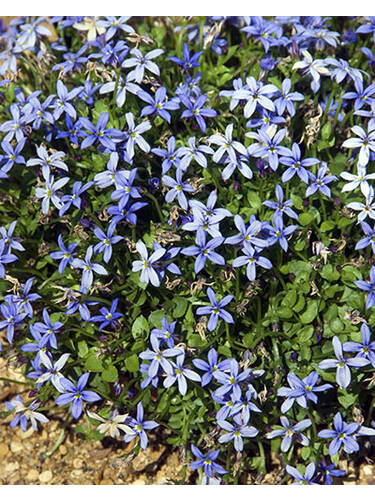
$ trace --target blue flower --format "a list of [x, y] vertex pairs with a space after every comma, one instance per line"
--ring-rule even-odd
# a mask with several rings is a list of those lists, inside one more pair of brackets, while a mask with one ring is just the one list
[[234, 217], [234, 222], [236, 227], [240, 232], [239, 234], [229, 237], [225, 239], [225, 244], [234, 245], [241, 244], [243, 247], [245, 244], [249, 247], [255, 247], [259, 249], [265, 248], [268, 244], [267, 240], [264, 240], [259, 237], [261, 231], [264, 226], [264, 224], [256, 220], [255, 217], [250, 220], [249, 226], [246, 226], [241, 216], [236, 214]]
[[316, 468], [315, 463], [311, 462], [306, 468], [304, 474], [300, 473], [296, 468], [289, 465], [286, 465], [286, 471], [297, 481], [293, 484], [306, 485], [310, 485], [315, 484], [313, 480]]
[[[117, 86], [116, 97], [116, 104], [119, 109], [125, 104], [126, 98], [126, 93], [127, 91], [133, 94], [137, 94], [141, 90], [140, 86], [136, 84], [131, 80], [135, 79], [130, 77], [128, 73], [125, 77], [120, 76]], [[100, 94], [104, 94], [109, 92], [113, 92], [116, 88], [116, 81], [111, 81], [113, 82], [108, 82], [102, 85], [99, 91]]]
[[319, 376], [318, 372], [312, 371], [306, 378], [301, 379], [291, 371], [288, 375], [287, 378], [290, 388], [282, 387], [278, 389], [277, 395], [287, 398], [282, 405], [281, 408], [282, 413], [286, 413], [293, 405], [295, 401], [303, 408], [308, 408], [308, 401], [318, 402], [317, 395], [314, 393], [324, 391], [333, 387], [331, 384], [324, 384], [320, 386], [316, 386]]
[[346, 352], [351, 352], [358, 353], [356, 357], [369, 359], [371, 364], [375, 369], [375, 341], [371, 342], [371, 332], [369, 326], [364, 322], [361, 327], [362, 344], [359, 342], [351, 342], [351, 341], [343, 343], [343, 350]]
[[288, 420], [285, 416], [281, 416], [280, 421], [283, 428], [274, 430], [266, 434], [267, 439], [284, 436], [280, 448], [283, 453], [287, 452], [292, 444], [294, 436], [298, 442], [304, 446], [309, 446], [310, 441], [301, 431], [311, 426], [312, 423], [310, 419], [305, 419], [293, 425]]
[[311, 173], [310, 174], [310, 178], [312, 182], [306, 189], [306, 196], [310, 196], [318, 190], [327, 197], [331, 197], [331, 193], [330, 188], [326, 185], [337, 179], [337, 177], [333, 175], [326, 175], [328, 169], [328, 165], [323, 161], [318, 170], [317, 176]]
[[81, 144], [81, 149], [89, 147], [95, 144], [97, 141], [110, 151], [115, 151], [116, 147], [116, 142], [123, 139], [124, 135], [121, 131], [114, 128], [106, 129], [109, 119], [109, 112], [102, 112], [98, 119], [96, 127], [88, 118], [80, 117], [81, 126], [87, 130], [84, 132], [85, 136]]
[[166, 317], [163, 317], [162, 322], [162, 329], [157, 328], [151, 329], [151, 336], [155, 336], [157, 339], [161, 339], [161, 342], [165, 342], [169, 348], [173, 348], [174, 346], [175, 335], [174, 332], [177, 321], [174, 321], [169, 324], [169, 323]]
[[233, 124], [229, 124], [226, 128], [224, 137], [222, 134], [215, 134], [210, 136], [208, 140], [211, 143], [218, 145], [219, 149], [215, 152], [212, 158], [214, 162], [218, 163], [225, 154], [228, 155], [231, 160], [235, 162], [237, 159], [237, 155], [238, 153], [243, 155], [247, 155], [247, 150], [244, 145], [239, 142], [232, 139], [233, 129]]
[[[176, 152], [176, 141], [174, 136], [172, 136], [168, 139], [167, 146], [167, 152], [160, 148], [151, 148], [151, 152], [162, 158], [163, 158], [162, 167], [162, 173], [165, 174], [171, 167], [175, 167], [177, 170], [180, 166], [180, 151], [180, 147]], [[185, 168], [181, 170], [187, 170]]]
[[137, 406], [137, 415], [136, 419], [131, 418], [129, 424], [133, 428], [133, 433], [129, 433], [124, 435], [125, 442], [129, 442], [133, 439], [138, 436], [140, 437], [140, 445], [143, 450], [147, 449], [148, 439], [147, 435], [145, 431], [154, 429], [160, 425], [156, 422], [151, 420], [146, 422], [144, 419], [144, 410], [141, 402], [139, 402]]
[[74, 123], [71, 117], [66, 114], [65, 116], [65, 120], [67, 131], [59, 130], [55, 138], [63, 138], [67, 137], [71, 143], [77, 146], [79, 142], [78, 139], [80, 137], [85, 137], [85, 132], [82, 131], [82, 125], [80, 119], [79, 119]]
[[150, 361], [147, 373], [149, 377], [153, 378], [157, 375], [160, 368], [169, 375], [173, 375], [173, 367], [171, 363], [167, 358], [177, 356], [182, 354], [182, 350], [175, 348], [169, 348], [162, 351], [160, 348], [161, 341], [153, 334], [150, 339], [151, 345], [153, 350], [149, 349], [139, 354], [140, 358]]
[[176, 181], [171, 177], [167, 175], [163, 175], [162, 182], [167, 186], [171, 188], [167, 193], [165, 197], [166, 203], [171, 203], [177, 195], [178, 202], [181, 207], [186, 210], [188, 209], [188, 202], [184, 192], [193, 193], [194, 189], [192, 185], [186, 182], [183, 182], [182, 178], [183, 172], [181, 169], [176, 169]]
[[41, 352], [48, 352], [48, 346], [47, 346], [49, 339], [49, 335], [41, 335], [37, 329], [31, 324], [29, 324], [29, 329], [32, 336], [35, 342], [29, 342], [21, 346], [20, 349], [23, 352], [36, 352], [36, 355], [34, 361], [37, 365], [40, 363]]
[[112, 245], [117, 243], [123, 239], [123, 237], [118, 235], [112, 235], [115, 229], [115, 225], [110, 224], [106, 235], [103, 230], [98, 227], [95, 228], [94, 231], [95, 236], [101, 241], [95, 245], [93, 249], [95, 253], [99, 253], [104, 251], [103, 258], [104, 262], [107, 263], [110, 261], [112, 254]]
[[219, 443], [226, 443], [234, 439], [234, 446], [235, 450], [240, 452], [243, 451], [243, 437], [248, 438], [255, 437], [259, 431], [255, 427], [246, 425], [248, 422], [239, 415], [233, 416], [233, 424], [225, 420], [219, 420], [217, 422], [220, 427], [228, 432], [222, 435], [219, 439]]
[[150, 96], [146, 91], [139, 90], [136, 95], [144, 101], [148, 103], [148, 106], [144, 107], [141, 112], [141, 117], [150, 115], [155, 113], [165, 120], [170, 124], [171, 118], [171, 114], [166, 110], [175, 110], [179, 108], [179, 103], [173, 100], [166, 99], [166, 94], [167, 92], [165, 87], [159, 87], [155, 93], [155, 97]]
[[137, 241], [136, 248], [142, 260], [138, 260], [133, 262], [132, 269], [133, 272], [141, 271], [140, 282], [148, 284], [150, 281], [153, 286], [160, 286], [160, 279], [157, 273], [154, 268], [155, 264], [162, 258], [166, 251], [164, 248], [160, 248], [153, 252], [149, 258], [148, 253], [146, 246], [142, 241]]
[[203, 467], [204, 473], [207, 477], [212, 478], [215, 473], [220, 474], [227, 474], [228, 472], [221, 466], [215, 462], [219, 454], [219, 450], [210, 450], [207, 454], [203, 454], [197, 447], [192, 444], [191, 446], [191, 450], [194, 456], [198, 458], [198, 460], [191, 462], [189, 466], [191, 470], [195, 470], [199, 469]]
[[294, 104], [292, 103], [295, 101], [304, 101], [304, 95], [298, 92], [290, 92], [292, 83], [290, 79], [287, 78], [282, 81], [282, 91], [278, 91], [281, 95], [273, 102], [279, 115], [282, 115], [286, 109], [290, 116], [293, 117], [296, 113]]
[[176, 63], [180, 66], [181, 66], [184, 71], [188, 71], [196, 67], [199, 67], [200, 65], [198, 61], [203, 51], [200, 51], [190, 56], [190, 52], [187, 44], [185, 43], [183, 47], [183, 59], [173, 56], [174, 57], [169, 57], [168, 59]]
[[260, 266], [266, 269], [272, 269], [272, 264], [270, 260], [262, 256], [249, 244], [245, 243], [241, 251], [245, 254], [234, 259], [232, 263], [232, 267], [240, 267], [246, 265], [246, 275], [250, 281], [254, 281], [256, 278], [256, 265]]
[[59, 273], [62, 274], [66, 268], [67, 264], [72, 264], [74, 257], [75, 249], [78, 245], [78, 243], [72, 243], [68, 245], [68, 247], [64, 246], [61, 233], [58, 237], [58, 244], [61, 251], [55, 251], [50, 253], [50, 258], [57, 260], [61, 260], [59, 264]]
[[294, 206], [293, 205], [293, 201], [291, 199], [284, 201], [284, 193], [280, 185], [277, 184], [275, 190], [276, 194], [277, 202], [273, 202], [268, 200], [264, 201], [262, 204], [274, 210], [276, 214], [283, 215], [284, 213], [288, 216], [297, 220], [298, 222], [298, 217], [297, 213], [293, 211], [290, 207]]
[[246, 85], [234, 91], [233, 98], [237, 100], [247, 100], [244, 110], [244, 114], [245, 118], [250, 118], [254, 113], [257, 107], [265, 109], [274, 112], [276, 108], [270, 97], [281, 91], [273, 84], [262, 85], [264, 84], [256, 81], [254, 77], [246, 77]]
[[282, 175], [282, 182], [287, 182], [297, 174], [300, 179], [308, 185], [310, 174], [305, 168], [321, 162], [317, 159], [313, 158], [308, 158], [301, 160], [301, 153], [299, 145], [296, 143], [294, 143], [291, 150], [284, 156], [280, 158], [280, 163], [289, 167]]
[[203, 106], [208, 99], [208, 97], [204, 94], [201, 95], [193, 102], [187, 97], [179, 93], [179, 98], [184, 105], [188, 109], [182, 112], [181, 118], [188, 118], [192, 117], [195, 118], [200, 128], [203, 133], [205, 132], [207, 127], [205, 122], [204, 117], [213, 117], [217, 116], [217, 112], [210, 108], [204, 108]]
[[211, 306], [198, 307], [196, 314], [201, 315], [211, 314], [208, 322], [207, 327], [209, 331], [213, 331], [217, 326], [219, 317], [223, 319], [228, 323], [235, 323], [231, 314], [224, 310], [224, 307], [235, 297], [232, 295], [228, 295], [222, 299], [218, 303], [217, 301], [215, 293], [209, 286], [207, 292], [208, 297], [211, 303]]
[[339, 411], [335, 416], [333, 422], [334, 426], [334, 430], [325, 429], [318, 433], [318, 437], [326, 439], [333, 439], [329, 446], [329, 454], [332, 456], [339, 452], [342, 446], [344, 451], [350, 454], [354, 452], [359, 451], [360, 447], [356, 440], [355, 433], [360, 429], [360, 422], [355, 422], [348, 424], [343, 421], [341, 413]]
[[42, 203], [42, 210], [43, 214], [48, 214], [49, 210], [50, 200], [56, 208], [60, 209], [62, 206], [61, 200], [57, 193], [69, 180], [69, 177], [64, 177], [59, 179], [55, 182], [53, 175], [49, 176], [47, 171], [43, 171], [43, 176], [45, 180], [45, 188], [36, 187], [35, 194], [37, 198], [43, 198]]
[[45, 345], [52, 348], [57, 349], [57, 344], [56, 333], [65, 325], [61, 322], [57, 321], [52, 323], [48, 312], [45, 307], [43, 310], [43, 315], [44, 323], [40, 322], [36, 322], [34, 325], [35, 330], [46, 337], [46, 341]]
[[135, 67], [135, 69], [129, 72], [129, 78], [133, 78], [137, 83], [141, 83], [144, 77], [144, 71], [147, 70], [158, 76], [160, 75], [160, 71], [156, 63], [151, 60], [161, 55], [164, 51], [161, 49], [155, 49], [151, 51], [144, 55], [142, 53], [138, 48], [132, 48], [130, 54], [134, 57], [123, 60], [122, 67], [126, 68]]
[[108, 41], [116, 35], [122, 35], [121, 31], [122, 32], [127, 33], [134, 33], [134, 29], [129, 25], [125, 23], [132, 17], [130, 16], [105, 16], [105, 19], [99, 19], [96, 24], [96, 26], [101, 28], [105, 28], [105, 40]]
[[202, 232], [198, 232], [196, 238], [196, 242], [197, 246], [190, 246], [185, 248], [180, 251], [183, 255], [197, 256], [195, 262], [194, 267], [194, 271], [197, 275], [205, 266], [206, 260], [208, 259], [212, 262], [219, 265], [225, 265], [225, 260], [223, 257], [213, 250], [222, 245], [224, 241], [224, 237], [218, 237], [214, 238], [207, 242], [206, 241], [206, 233]]
[[201, 383], [202, 387], [203, 387], [210, 383], [213, 377], [214, 372], [219, 371], [225, 371], [230, 369], [230, 360], [224, 360], [218, 363], [218, 355], [217, 351], [213, 348], [211, 348], [208, 353], [207, 358], [207, 362], [201, 359], [193, 359], [192, 362], [195, 367], [205, 372], [201, 378]]
[[0, 278], [6, 279], [5, 278], [5, 269], [4, 264], [7, 264], [15, 261], [18, 260], [18, 257], [8, 252], [6, 248], [6, 244], [4, 239], [0, 239]]
[[189, 146], [185, 147], [185, 146], [181, 147], [177, 150], [177, 154], [181, 157], [180, 162], [179, 168], [186, 171], [190, 164], [193, 159], [201, 166], [204, 168], [207, 168], [207, 160], [204, 154], [213, 154], [214, 152], [212, 148], [206, 145], [202, 144], [196, 145], [196, 138], [191, 136], [188, 140]]
[[10, 427], [13, 428], [19, 424], [24, 433], [27, 429], [27, 421], [30, 420], [32, 426], [35, 431], [38, 431], [37, 422], [45, 423], [49, 421], [49, 419], [39, 412], [34, 411], [41, 405], [37, 401], [33, 401], [26, 407], [24, 404], [21, 396], [17, 395], [14, 399], [9, 402], [4, 402], [7, 409], [12, 411], [15, 410], [16, 415], [10, 423]]
[[333, 483], [332, 477], [342, 477], [346, 475], [346, 473], [344, 470], [336, 469], [334, 464], [327, 464], [324, 459], [318, 465], [316, 481], [324, 481], [324, 485], [332, 485]]
[[251, 369], [246, 369], [241, 373], [239, 375], [239, 364], [235, 359], [231, 359], [229, 365], [229, 373], [226, 373], [220, 370], [214, 370], [213, 373], [214, 378], [222, 385], [215, 392], [215, 396], [219, 397], [229, 393], [232, 395], [232, 400], [234, 397], [234, 402], [240, 400], [241, 396], [241, 388], [240, 384], [248, 379], [251, 373]]
[[59, 381], [60, 391], [64, 393], [57, 397], [56, 401], [56, 405], [64, 405], [72, 403], [71, 412], [74, 419], [78, 419], [82, 413], [83, 407], [83, 401], [91, 403], [98, 401], [102, 398], [98, 394], [90, 390], [85, 390], [90, 374], [86, 373], [80, 376], [76, 386], [69, 380], [63, 377]]
[[43, 174], [46, 178], [50, 173], [50, 168], [55, 167], [61, 169], [68, 172], [68, 166], [61, 160], [65, 157], [65, 153], [61, 151], [58, 151], [49, 155], [46, 149], [41, 145], [37, 149], [38, 158], [34, 158], [27, 161], [26, 166], [31, 166], [40, 165], [43, 170]]
[[40, 354], [40, 359], [41, 363], [47, 368], [36, 380], [36, 384], [42, 384], [47, 381], [50, 381], [56, 389], [60, 392], [64, 392], [64, 388], [59, 381], [64, 377], [60, 371], [66, 363], [70, 355], [69, 353], [63, 354], [54, 364], [51, 354], [41, 349]]
[[351, 381], [351, 377], [350, 366], [357, 368], [364, 367], [370, 363], [368, 359], [360, 357], [352, 358], [345, 358], [343, 352], [343, 347], [338, 337], [336, 335], [332, 341], [333, 348], [337, 359], [328, 359], [323, 361], [319, 363], [319, 368], [325, 370], [325, 369], [336, 368], [336, 382], [341, 388], [345, 389], [349, 386]]
[[92, 181], [88, 182], [82, 186], [82, 181], [78, 181], [73, 184], [73, 189], [71, 195], [66, 195], [62, 196], [61, 201], [63, 205], [59, 211], [59, 217], [62, 217], [72, 204], [77, 208], [81, 208], [82, 201], [81, 199], [81, 195], [94, 184]]
[[258, 142], [250, 145], [248, 149], [250, 156], [262, 158], [262, 159], [266, 158], [272, 170], [276, 171], [279, 164], [279, 155], [286, 156], [290, 154], [290, 149], [280, 145], [280, 143], [284, 138], [286, 134], [286, 128], [277, 131], [276, 125], [271, 125], [265, 130], [261, 129], [257, 132], [249, 132], [245, 135], [257, 140]]
[[[19, 295], [13, 296], [14, 300], [20, 307], [20, 312], [25, 312], [28, 317], [33, 318], [33, 309], [30, 303], [42, 297], [36, 293], [30, 293], [33, 282], [35, 278], [31, 277], [26, 281], [24, 286], [22, 290], [20, 291]], [[8, 299], [5, 296], [4, 300]]]
[[286, 237], [293, 233], [298, 227], [297, 225], [291, 225], [284, 228], [283, 216], [275, 212], [273, 218], [274, 228], [271, 224], [267, 223], [263, 226], [269, 231], [268, 245], [271, 246], [278, 242], [283, 250], [287, 253], [288, 247], [288, 242]]
[[[248, 388], [244, 396], [243, 394], [239, 400], [235, 398], [234, 394], [232, 394], [232, 399], [234, 404], [230, 412], [232, 416], [240, 413], [244, 421], [248, 421], [250, 419], [251, 411], [259, 413], [262, 412], [251, 400], [252, 398], [257, 399], [258, 395], [251, 383], [246, 385]], [[219, 419], [218, 415], [217, 417], [218, 421]]]
[[85, 259], [74, 258], [72, 263], [72, 267], [81, 269], [83, 270], [82, 275], [80, 291], [83, 293], [86, 293], [92, 284], [94, 276], [94, 272], [100, 275], [108, 275], [108, 273], [104, 267], [100, 264], [91, 262], [93, 251], [93, 247], [91, 244], [87, 249]]
[[70, 101], [76, 97], [81, 91], [83, 87], [77, 87], [72, 89], [69, 93], [67, 88], [61, 80], [58, 80], [56, 85], [57, 91], [57, 97], [53, 104], [53, 117], [56, 121], [60, 117], [63, 112], [67, 113], [75, 121], [77, 114], [75, 109]]
[[17, 325], [23, 321], [26, 316], [26, 312], [21, 312], [22, 306], [18, 303], [12, 298], [5, 301], [0, 305], [0, 311], [4, 319], [5, 320], [0, 321], [0, 330], [7, 330], [7, 339], [10, 345], [12, 344], [14, 333], [14, 329]]
[[364, 90], [363, 84], [363, 80], [358, 78], [354, 79], [354, 83], [356, 91], [355, 92], [351, 91], [345, 93], [342, 97], [344, 99], [350, 99], [348, 100], [354, 99], [354, 110], [356, 111], [362, 108], [366, 104], [371, 105], [375, 100], [372, 96], [375, 91], [375, 84], [371, 84]]
[[177, 355], [175, 362], [171, 361], [172, 369], [172, 373], [168, 373], [165, 379], [163, 384], [165, 388], [170, 388], [177, 380], [179, 392], [183, 396], [185, 396], [187, 391], [187, 383], [186, 378], [197, 382], [201, 382], [201, 377], [195, 372], [184, 365], [185, 356], [185, 352], [181, 352], [183, 353]]
[[1, 235], [0, 241], [3, 241], [5, 245], [4, 248], [4, 253], [10, 254], [12, 249], [20, 251], [25, 251], [25, 248], [21, 244], [18, 237], [13, 236], [13, 233], [17, 224], [17, 221], [13, 221], [10, 225], [8, 230], [5, 229], [5, 227], [0, 227], [0, 237]]
[[113, 327], [116, 325], [116, 320], [121, 317], [123, 317], [123, 314], [116, 311], [119, 299], [114, 299], [111, 305], [110, 310], [106, 307], [102, 307], [100, 310], [100, 315], [90, 317], [90, 321], [95, 322], [100, 322], [99, 331], [100, 331], [107, 326], [110, 325]]
[[5, 139], [1, 142], [1, 147], [5, 153], [4, 155], [0, 155], [0, 159], [3, 164], [1, 167], [2, 172], [6, 173], [16, 164], [25, 164], [25, 159], [20, 153], [23, 149], [27, 138], [23, 138], [14, 148], [10, 143], [10, 142]]
[[366, 237], [358, 241], [355, 247], [355, 250], [357, 250], [365, 248], [370, 245], [371, 245], [372, 249], [372, 252], [375, 253], [375, 228], [371, 228], [371, 226], [365, 222], [362, 222], [361, 224], [363, 232], [366, 234]]
[[[375, 152], [375, 123], [369, 123], [367, 129], [367, 133], [361, 126], [356, 125], [350, 129], [359, 137], [355, 138], [353, 137], [344, 141], [341, 147], [350, 148], [359, 148], [358, 163], [358, 167], [364, 167], [369, 163], [370, 157], [371, 152]], [[375, 83], [374, 88], [373, 93], [375, 93]]]
[[13, 118], [4, 122], [0, 125], [0, 132], [8, 132], [4, 139], [9, 142], [15, 137], [18, 143], [24, 139], [23, 129], [26, 124], [26, 120], [25, 115], [21, 114], [21, 110], [17, 104], [13, 103], [10, 106], [9, 110]]
[[359, 288], [365, 291], [369, 292], [369, 294], [366, 300], [366, 309], [368, 309], [372, 307], [375, 303], [375, 266], [372, 266], [370, 270], [370, 282], [368, 282], [361, 280], [355, 280], [354, 282], [358, 288]]
[[126, 134], [126, 151], [129, 158], [131, 159], [135, 156], [134, 146], [137, 145], [145, 152], [147, 153], [151, 150], [149, 145], [142, 136], [142, 134], [151, 128], [151, 123], [148, 121], [142, 121], [139, 125], [135, 126], [134, 115], [130, 112], [125, 115], [128, 127]]

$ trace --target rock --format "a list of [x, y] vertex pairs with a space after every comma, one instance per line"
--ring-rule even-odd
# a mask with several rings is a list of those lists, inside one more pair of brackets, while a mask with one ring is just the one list
[[112, 481], [108, 479], [104, 479], [102, 480], [101, 480], [99, 484], [102, 485], [112, 485], [114, 484], [113, 481]]
[[373, 476], [374, 472], [374, 467], [370, 465], [364, 465], [361, 472], [365, 475]]
[[12, 441], [10, 445], [11, 452], [14, 453], [18, 453], [22, 451], [23, 450], [23, 446], [21, 442], [16, 441]]
[[73, 461], [73, 465], [74, 469], [82, 469], [83, 465], [83, 461], [77, 458]]
[[25, 439], [31, 436], [34, 432], [34, 431], [33, 427], [31, 427], [25, 432], [20, 429], [18, 429], [16, 433], [18, 437], [22, 438], [20, 439]]
[[135, 480], [131, 483], [134, 485], [145, 485], [148, 483], [143, 479], [140, 478]]
[[8, 454], [9, 450], [9, 449], [8, 445], [4, 443], [0, 443], [0, 459], [2, 459]]
[[30, 481], [35, 481], [37, 480], [39, 476], [39, 472], [37, 470], [33, 469], [29, 471], [26, 477], [27, 480]]
[[19, 464], [15, 462], [10, 462], [6, 464], [5, 468], [5, 472], [8, 473], [12, 473], [17, 470], [19, 469]]
[[91, 459], [96, 460], [102, 460], [106, 457], [111, 453], [111, 449], [109, 448], [104, 448], [102, 449], [98, 448], [100, 449], [95, 449], [91, 451], [89, 455]]
[[46, 483], [50, 482], [53, 476], [51, 471], [47, 470], [39, 474], [39, 481], [42, 483]]
[[65, 445], [61, 445], [58, 449], [59, 453], [62, 455], [66, 455], [67, 453], [67, 449]]

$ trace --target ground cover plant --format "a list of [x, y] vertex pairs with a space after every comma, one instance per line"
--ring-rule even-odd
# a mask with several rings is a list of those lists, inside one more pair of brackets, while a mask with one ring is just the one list
[[30, 391], [26, 400], [18, 396], [6, 402], [1, 415], [13, 426], [41, 428], [55, 414], [63, 415], [62, 434], [68, 424], [85, 439], [100, 440], [107, 436], [135, 444], [127, 460], [148, 446], [151, 438], [181, 449], [181, 471], [194, 470], [193, 483], [243, 484], [249, 472], [260, 477], [272, 469], [272, 455], [281, 461], [279, 483], [330, 484], [346, 474], [339, 462], [344, 457], [363, 461], [373, 453], [373, 427], [375, 347], [374, 185], [375, 135], [375, 101], [374, 64], [375, 18], [317, 17], [68, 17], [19, 17], [1, 28], [0, 81], [0, 273], [2, 356], [21, 365]]

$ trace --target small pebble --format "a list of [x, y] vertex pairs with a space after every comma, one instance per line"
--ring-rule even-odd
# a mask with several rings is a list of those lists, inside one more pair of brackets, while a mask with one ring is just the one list
[[22, 451], [23, 450], [23, 446], [21, 442], [16, 441], [12, 441], [10, 445], [11, 452], [14, 453], [18, 453]]
[[51, 471], [47, 470], [39, 474], [39, 481], [42, 483], [46, 483], [50, 482], [53, 476]]
[[33, 469], [29, 471], [26, 477], [27, 480], [30, 481], [35, 481], [37, 480], [39, 476], [39, 472], [37, 470]]
[[8, 454], [9, 450], [9, 449], [8, 445], [4, 443], [0, 443], [0, 458], [2, 459]]

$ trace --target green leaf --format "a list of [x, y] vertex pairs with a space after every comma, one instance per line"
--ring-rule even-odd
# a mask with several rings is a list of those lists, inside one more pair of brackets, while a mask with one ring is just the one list
[[79, 341], [77, 345], [78, 347], [78, 356], [82, 358], [86, 356], [89, 351], [86, 341], [82, 340], [83, 341]]
[[132, 333], [134, 338], [136, 338], [140, 336], [145, 337], [148, 335], [150, 330], [148, 322], [145, 317], [142, 315], [136, 318], [132, 326]]
[[318, 302], [316, 301], [312, 301], [310, 302], [309, 302], [307, 307], [303, 314], [300, 315], [301, 322], [304, 324], [308, 324], [312, 322], [316, 317], [318, 312]]
[[356, 403], [358, 396], [359, 395], [348, 393], [343, 393], [342, 395], [338, 396], [338, 399], [341, 405], [346, 409], [352, 406]]
[[340, 275], [340, 273], [330, 264], [326, 264], [328, 265], [323, 266], [322, 271], [321, 269], [320, 275], [325, 279], [329, 281], [334, 281], [339, 279]]
[[306, 226], [310, 224], [314, 220], [314, 216], [310, 213], [307, 212], [303, 213], [299, 216], [299, 222], [302, 226]]
[[253, 191], [248, 191], [247, 197], [250, 207], [254, 210], [258, 210], [261, 206], [262, 201], [257, 192]]
[[176, 305], [174, 309], [173, 310], [173, 316], [174, 318], [178, 318], [182, 317], [185, 313], [188, 306], [188, 301], [186, 298], [182, 297], [177, 297], [173, 300]]
[[118, 373], [117, 369], [114, 365], [110, 365], [104, 369], [102, 373], [102, 376], [105, 381], [110, 382], [116, 382], [118, 379]]
[[103, 371], [103, 367], [102, 362], [98, 359], [97, 359], [95, 354], [93, 353], [91, 354], [90, 354], [85, 363], [85, 368], [87, 371], [94, 372], [101, 372]]
[[330, 123], [328, 122], [322, 127], [321, 131], [321, 135], [323, 140], [328, 140], [331, 135], [332, 131], [332, 129]]
[[306, 446], [302, 448], [301, 453], [301, 458], [305, 461], [309, 458], [311, 451], [309, 446]]
[[128, 371], [133, 373], [138, 372], [139, 368], [139, 362], [137, 354], [132, 354], [132, 355], [125, 359], [125, 366]]
[[313, 326], [306, 326], [299, 331], [298, 335], [298, 339], [301, 344], [303, 344], [310, 340], [314, 333], [314, 329]]
[[331, 230], [335, 227], [335, 223], [332, 221], [325, 221], [320, 225], [320, 229], [322, 232], [326, 232]]

